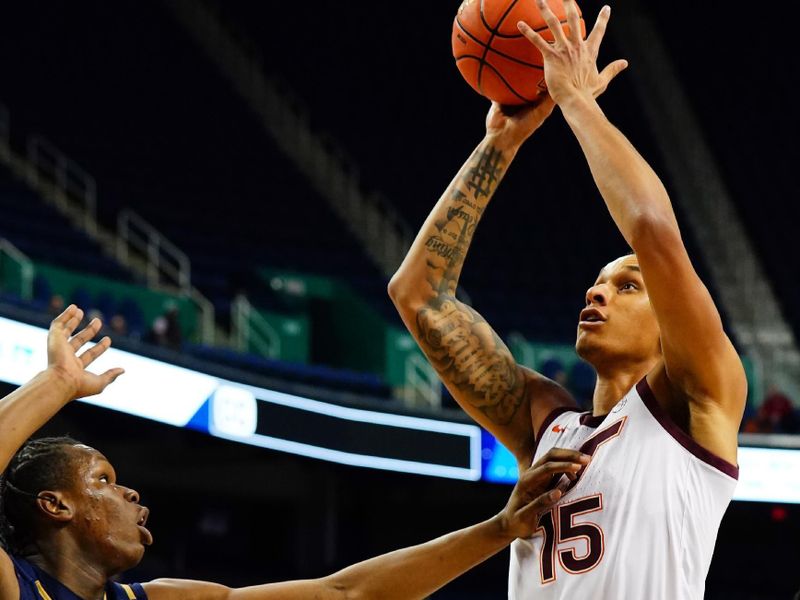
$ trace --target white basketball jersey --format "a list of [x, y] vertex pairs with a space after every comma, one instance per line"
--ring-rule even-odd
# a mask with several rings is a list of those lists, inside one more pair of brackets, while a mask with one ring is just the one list
[[532, 538], [515, 541], [512, 546], [509, 585], [509, 600], [619, 600], [623, 599], [674, 600], [701, 600], [720, 521], [732, 497], [739, 469], [704, 449], [673, 423], [654, 397], [644, 379], [603, 418], [567, 409], [556, 409], [545, 421], [537, 438], [534, 463], [553, 447], [576, 449], [593, 456], [590, 464], [583, 469], [577, 482], [569, 485], [565, 476], [559, 484], [567, 489], [557, 505], [540, 516], [538, 529]]

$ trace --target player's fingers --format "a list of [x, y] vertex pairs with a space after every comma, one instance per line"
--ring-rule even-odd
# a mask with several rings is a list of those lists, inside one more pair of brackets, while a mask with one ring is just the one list
[[107, 336], [106, 336], [93, 346], [80, 355], [79, 358], [84, 366], [85, 367], [89, 365], [106, 351], [111, 345], [111, 339]]
[[60, 314], [53, 319], [51, 326], [63, 326], [72, 316], [78, 309], [76, 305], [71, 304]]
[[535, 481], [544, 481], [549, 479], [552, 475], [571, 472], [575, 473], [581, 470], [586, 465], [576, 462], [560, 461], [562, 462], [548, 462], [533, 469], [526, 474], [529, 479]]
[[597, 58], [601, 44], [605, 34], [610, 15], [610, 7], [606, 4], [599, 13], [597, 19], [593, 28], [587, 39], [587, 46], [589, 49], [593, 58]]
[[540, 513], [550, 508], [563, 496], [563, 492], [558, 489], [553, 489], [541, 495], [517, 511], [516, 516], [524, 522], [534, 523]]
[[536, 2], [541, 14], [552, 34], [554, 39], [557, 44], [567, 44], [567, 39], [563, 30], [562, 25], [545, 0], [538, 0]]
[[610, 82], [620, 73], [628, 67], [628, 61], [621, 59], [611, 63], [603, 69], [599, 76], [602, 86], [597, 95], [605, 90]]
[[70, 344], [76, 353], [83, 345], [94, 337], [100, 329], [102, 325], [99, 319], [95, 318], [82, 330], [70, 339]]
[[53, 331], [60, 329], [63, 333], [70, 334], [75, 330], [82, 320], [84, 315], [83, 311], [75, 305], [70, 305], [65, 311], [54, 320], [50, 330]]
[[580, 462], [583, 464], [588, 464], [592, 458], [588, 455], [583, 453], [578, 450], [558, 448], [551, 448], [534, 466], [534, 467], [547, 462], [558, 461]]
[[527, 24], [520, 20], [517, 25], [519, 30], [523, 35], [527, 39], [541, 52], [543, 56], [553, 52], [551, 45]]
[[549, 488], [556, 484], [563, 474], [570, 473], [577, 474], [586, 466], [580, 463], [570, 462], [561, 462], [556, 461], [549, 462], [527, 470], [520, 475], [519, 480], [520, 487], [527, 492], [544, 487]]
[[569, 27], [568, 37], [574, 44], [581, 40], [580, 15], [575, 0], [564, 0], [563, 4], [564, 4], [566, 14]]
[[123, 368], [112, 368], [100, 375], [101, 380], [103, 389], [112, 383], [121, 375], [125, 372]]

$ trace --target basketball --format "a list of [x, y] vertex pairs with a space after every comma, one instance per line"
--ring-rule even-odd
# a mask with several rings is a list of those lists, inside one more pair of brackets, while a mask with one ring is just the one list
[[[505, 105], [520, 105], [534, 102], [539, 94], [546, 89], [544, 78], [543, 59], [540, 51], [519, 32], [516, 24], [522, 20], [547, 40], [553, 42], [553, 37], [534, 0], [463, 0], [453, 23], [452, 48], [457, 67], [470, 86], [483, 96]], [[547, 0], [551, 9], [562, 24], [565, 32], [569, 32], [566, 15], [562, 0]], [[581, 36], [585, 38], [586, 30], [584, 20], [580, 17]]]

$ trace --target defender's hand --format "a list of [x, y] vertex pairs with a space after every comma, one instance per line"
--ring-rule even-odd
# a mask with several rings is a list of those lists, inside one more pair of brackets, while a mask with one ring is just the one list
[[535, 130], [539, 128], [552, 112], [555, 105], [553, 101], [547, 93], [543, 93], [533, 104], [522, 106], [503, 106], [494, 101], [486, 119], [487, 135], [495, 137], [513, 147], [521, 145]]
[[518, 24], [519, 31], [540, 50], [544, 59], [545, 81], [549, 92], [556, 103], [561, 105], [574, 97], [595, 98], [604, 92], [611, 80], [628, 66], [626, 60], [617, 60], [608, 65], [602, 72], [598, 72], [596, 63], [599, 50], [606, 29], [610, 14], [610, 6], [605, 6], [601, 9], [595, 25], [586, 40], [581, 39], [580, 34], [581, 30], [578, 11], [574, 0], [563, 0], [569, 26], [569, 35], [564, 32], [562, 25], [544, 0], [537, 0], [537, 5], [555, 41], [550, 44], [523, 21]]
[[537, 528], [539, 514], [553, 506], [562, 496], [561, 488], [550, 489], [554, 482], [554, 476], [565, 474], [572, 480], [575, 474], [589, 463], [590, 457], [578, 451], [554, 448], [547, 452], [539, 461], [522, 473], [504, 510], [500, 514], [501, 526], [506, 534], [513, 538], [529, 538]]
[[81, 347], [92, 339], [102, 327], [100, 319], [94, 319], [82, 330], [73, 336], [71, 335], [83, 318], [83, 311], [71, 304], [66, 310], [52, 321], [48, 335], [48, 370], [54, 373], [69, 386], [70, 399], [75, 399], [100, 393], [125, 370], [118, 368], [113, 368], [100, 375], [85, 371], [87, 367], [110, 347], [111, 341], [109, 337], [105, 337], [92, 347], [81, 354], [77, 354]]

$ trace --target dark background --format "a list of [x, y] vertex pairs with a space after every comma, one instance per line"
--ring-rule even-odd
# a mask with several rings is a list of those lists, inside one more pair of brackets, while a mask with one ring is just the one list
[[[100, 184], [100, 219], [111, 224], [119, 206], [132, 206], [151, 219], [165, 213], [224, 244], [235, 244], [235, 231], [224, 224], [233, 198], [256, 220], [273, 218], [271, 190], [270, 145], [251, 112], [159, 2], [7, 2], [0, 13], [0, 98], [12, 111], [12, 135], [42, 131], [95, 175]], [[45, 430], [72, 434], [103, 451], [117, 468], [120, 481], [138, 489], [151, 509], [156, 544], [131, 578], [199, 577], [236, 585], [319, 575], [376, 554], [425, 540], [492, 515], [502, 507], [510, 488], [348, 468], [249, 448], [77, 404], [68, 407]], [[362, 1], [252, 2], [237, 0], [220, 3], [219, 12], [258, 48], [266, 70], [295, 94], [317, 129], [338, 140], [360, 169], [365, 188], [385, 193], [415, 229], [482, 134], [486, 103], [461, 80], [450, 55], [450, 27], [458, 2], [388, 3]], [[799, 262], [791, 236], [798, 214], [795, 179], [797, 116], [794, 88], [799, 75], [791, 13], [782, 4], [749, 5], [749, 11], [726, 2], [649, 4], [752, 238], [785, 240], [785, 245], [758, 245], [767, 269], [779, 288], [796, 287]], [[519, 157], [480, 230], [464, 276], [465, 285], [491, 322], [502, 323], [504, 302], [529, 307], [554, 325], [542, 337], [569, 342], [583, 291], [607, 261], [626, 250], [598, 198], [576, 142], [556, 114]], [[796, 506], [733, 503], [724, 519], [707, 584], [707, 598], [788, 598], [800, 585], [800, 512]], [[661, 159], [630, 82], [623, 73], [601, 101], [604, 109], [659, 171]], [[507, 553], [502, 553], [435, 596], [443, 598], [502, 598], [506, 592]], [[519, 280], [492, 278], [497, 263], [510, 258], [519, 266]], [[617, 59], [612, 20], [602, 60]], [[199, 207], [198, 197], [218, 196], [218, 213]], [[587, 1], [582, 7], [590, 24], [601, 4]], [[568, 236], [550, 234], [555, 221], [569, 223]], [[568, 315], [545, 313], [551, 303], [569, 307]], [[546, 201], [555, 190], [561, 194], [557, 203]]]

